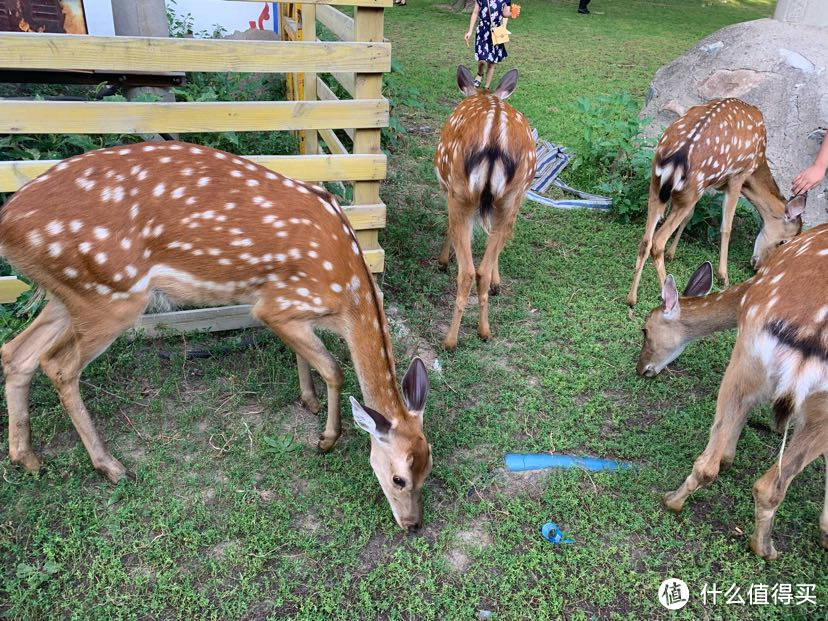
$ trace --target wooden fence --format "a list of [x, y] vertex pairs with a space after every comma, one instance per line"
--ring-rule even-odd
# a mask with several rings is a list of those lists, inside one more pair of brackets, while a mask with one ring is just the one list
[[[304, 101], [183, 103], [28, 101], [0, 100], [0, 134], [133, 133], [166, 133], [303, 130], [305, 154], [248, 156], [254, 161], [290, 177], [312, 182], [335, 181], [353, 184], [353, 202], [344, 209], [355, 229], [370, 269], [381, 273], [385, 257], [377, 236], [386, 223], [386, 209], [379, 196], [380, 182], [386, 177], [387, 161], [380, 148], [380, 130], [389, 124], [389, 105], [382, 95], [382, 73], [390, 71], [391, 46], [383, 40], [384, 8], [392, 5], [392, 0], [310, 0], [302, 3], [304, 41], [248, 41], [14, 33], [0, 33], [0, 69], [153, 73], [190, 71], [207, 72], [302, 73], [305, 79]], [[13, 192], [57, 162], [55, 161], [0, 161], [0, 192]], [[238, 307], [185, 312], [199, 317], [198, 328], [227, 329], [248, 325]], [[187, 330], [193, 326], [175, 316], [146, 316], [141, 323], [151, 331], [157, 321]], [[317, 74], [332, 74], [353, 99], [338, 100]], [[318, 41], [316, 34], [316, 19], [339, 37], [340, 41]], [[340, 129], [353, 143], [349, 151], [334, 132]], [[328, 5], [352, 5], [353, 18]]]

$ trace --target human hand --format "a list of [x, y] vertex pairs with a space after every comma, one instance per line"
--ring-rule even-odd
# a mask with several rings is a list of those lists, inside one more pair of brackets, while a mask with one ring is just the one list
[[469, 30], [465, 35], [464, 37], [467, 48], [470, 44], [470, 39], [472, 35], [472, 30]]
[[795, 177], [792, 183], [791, 191], [794, 196], [804, 193], [816, 186], [822, 179], [825, 175], [825, 169], [820, 167], [815, 164], [801, 172]]

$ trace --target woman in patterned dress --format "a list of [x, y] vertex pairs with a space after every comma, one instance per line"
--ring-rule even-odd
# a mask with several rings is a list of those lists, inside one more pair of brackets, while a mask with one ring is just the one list
[[503, 18], [512, 18], [511, 7], [511, 0], [477, 0], [471, 16], [469, 29], [464, 38], [468, 46], [478, 16], [480, 17], [475, 36], [475, 57], [478, 62], [478, 69], [474, 86], [479, 87], [482, 81], [484, 68], [486, 69], [485, 88], [489, 88], [491, 83], [495, 64], [506, 58], [507, 54], [505, 44], [494, 45], [492, 39], [491, 28], [501, 25]]

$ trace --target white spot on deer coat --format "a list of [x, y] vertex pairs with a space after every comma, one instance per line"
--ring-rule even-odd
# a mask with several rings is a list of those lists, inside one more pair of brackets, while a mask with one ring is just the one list
[[81, 242], [78, 247], [80, 253], [84, 254], [88, 254], [90, 252], [91, 248], [91, 244], [88, 242]]
[[103, 240], [109, 237], [109, 230], [104, 227], [96, 226], [93, 230], [93, 234], [95, 238], [99, 240]]
[[61, 253], [62, 249], [62, 245], [58, 242], [53, 242], [48, 245], [48, 252], [50, 256], [54, 257], [58, 257]]

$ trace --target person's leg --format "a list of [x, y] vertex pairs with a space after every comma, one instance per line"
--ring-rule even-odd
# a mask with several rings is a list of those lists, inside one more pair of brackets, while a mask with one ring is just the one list
[[474, 83], [476, 87], [480, 87], [483, 80], [484, 73], [486, 65], [486, 61], [478, 61], [478, 65], [477, 74]]
[[491, 83], [495, 66], [494, 63], [487, 63], [486, 78], [485, 85], [486, 89], [490, 88]]
[[584, 14], [588, 14], [589, 12], [587, 5], [589, 4], [590, 0], [580, 0], [579, 5], [578, 12]]

